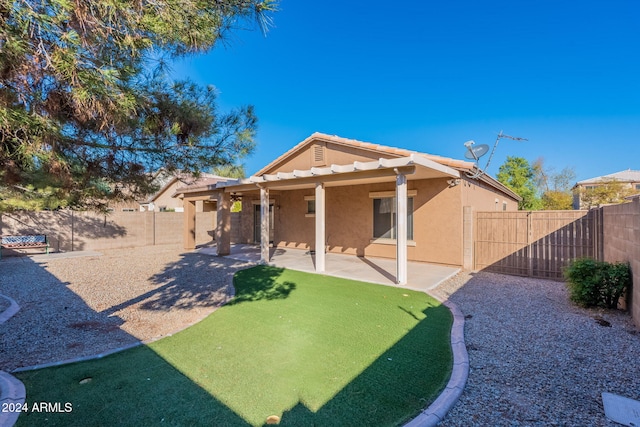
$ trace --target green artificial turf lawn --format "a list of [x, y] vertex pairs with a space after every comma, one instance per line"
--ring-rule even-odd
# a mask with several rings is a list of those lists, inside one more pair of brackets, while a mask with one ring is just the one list
[[[72, 413], [28, 412], [19, 416], [18, 425], [233, 425], [263, 425], [270, 415], [281, 416], [280, 425], [396, 425], [408, 420], [433, 401], [444, 387], [450, 375], [452, 363], [449, 335], [452, 318], [448, 310], [426, 294], [403, 289], [263, 266], [237, 272], [234, 281], [237, 297], [203, 321], [171, 337], [98, 360], [20, 373], [16, 376], [26, 384], [28, 406], [35, 402], [72, 403]], [[80, 385], [81, 380], [89, 377], [91, 381]]]

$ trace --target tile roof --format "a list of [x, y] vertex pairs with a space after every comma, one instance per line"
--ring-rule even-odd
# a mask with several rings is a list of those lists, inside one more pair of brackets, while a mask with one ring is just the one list
[[225, 181], [231, 179], [229, 178], [205, 173], [201, 173], [199, 177], [195, 178], [189, 175], [183, 175], [177, 178], [180, 183], [177, 187], [177, 189], [180, 189], [188, 187], [201, 187], [215, 184], [220, 181]]

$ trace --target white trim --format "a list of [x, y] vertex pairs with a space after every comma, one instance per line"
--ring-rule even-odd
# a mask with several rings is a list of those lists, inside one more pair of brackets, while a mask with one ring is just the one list
[[[252, 205], [261, 205], [261, 200], [254, 200], [256, 199], [252, 200]], [[275, 199], [269, 199], [269, 204], [275, 204]]]
[[269, 239], [270, 234], [269, 225], [270, 216], [269, 211], [270, 204], [269, 193], [269, 188], [260, 188], [260, 195], [261, 201], [260, 205], [261, 231], [261, 264], [268, 264], [269, 260], [269, 248], [270, 244]]
[[[312, 167], [308, 170], [295, 170], [292, 172], [278, 172], [274, 174], [265, 174], [235, 181], [221, 181], [215, 184], [215, 188], [224, 188], [247, 184], [264, 183], [283, 181], [293, 181], [311, 176], [328, 176], [361, 171], [368, 171], [401, 168], [399, 167], [420, 166], [438, 172], [447, 177], [460, 178], [460, 172], [452, 168], [436, 162], [418, 154], [412, 154], [408, 156], [391, 159], [381, 158], [377, 160], [365, 162], [356, 161], [351, 164], [341, 165], [337, 165], [333, 164], [326, 167]], [[353, 179], [357, 179], [356, 175]]]
[[[397, 240], [396, 239], [386, 238], [373, 238], [375, 239], [370, 239], [370, 243], [373, 244], [392, 245], [396, 245]], [[407, 246], [410, 247], [415, 247], [416, 245], [416, 241], [414, 240], [407, 240]]]
[[407, 235], [408, 227], [407, 221], [408, 201], [407, 177], [402, 174], [398, 174], [396, 178], [396, 215], [395, 222], [397, 243], [396, 248], [397, 255], [396, 256], [396, 282], [400, 285], [406, 285], [408, 277]]
[[306, 212], [305, 217], [309, 218], [313, 218], [315, 217], [315, 213], [307, 213]]
[[[369, 192], [369, 198], [391, 198], [396, 197], [396, 192], [394, 191], [381, 191], [379, 192]], [[417, 190], [408, 190], [407, 192], [407, 196], [409, 197], [413, 197], [417, 196]]]
[[316, 197], [314, 196], [304, 196], [304, 200], [307, 201], [312, 201], [316, 199]]
[[315, 269], [317, 273], [323, 273], [325, 269], [326, 233], [325, 212], [325, 189], [323, 183], [316, 183], [315, 190], [315, 194], [316, 198], [315, 203], [316, 212], [315, 223]]

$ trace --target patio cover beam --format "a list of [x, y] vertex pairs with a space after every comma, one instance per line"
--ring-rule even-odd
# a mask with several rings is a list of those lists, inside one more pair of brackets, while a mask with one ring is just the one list
[[252, 189], [251, 188], [255, 189], [256, 185], [271, 189], [276, 189], [293, 185], [307, 185], [311, 188], [315, 187], [315, 184], [320, 181], [325, 184], [345, 182], [344, 186], [350, 184], [344, 181], [360, 180], [383, 177], [394, 177], [396, 173], [394, 169], [399, 170], [406, 175], [414, 174], [417, 166], [411, 165], [395, 168], [386, 168], [344, 173], [338, 173], [299, 178], [267, 180], [254, 183], [244, 183], [232, 186], [223, 186], [225, 192], [235, 192]]

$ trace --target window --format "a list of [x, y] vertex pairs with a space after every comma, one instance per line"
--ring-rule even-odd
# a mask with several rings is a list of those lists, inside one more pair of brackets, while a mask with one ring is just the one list
[[504, 202], [503, 200], [503, 209], [501, 210], [506, 211], [507, 209], [507, 202]]
[[635, 184], [635, 188], [636, 190], [640, 190], [640, 184]]
[[315, 200], [315, 196], [305, 196], [304, 199], [306, 204], [306, 208], [305, 217], [315, 217], [316, 207]]
[[[396, 231], [395, 227], [396, 219], [396, 197], [384, 197], [382, 198], [373, 198], [373, 222], [374, 224], [373, 237], [377, 238], [396, 239]], [[407, 240], [413, 240], [413, 197], [407, 199]]]
[[315, 200], [308, 200], [307, 203], [307, 214], [315, 214]]
[[136, 210], [137, 209], [131, 208], [122, 208], [122, 212], [135, 212]]

